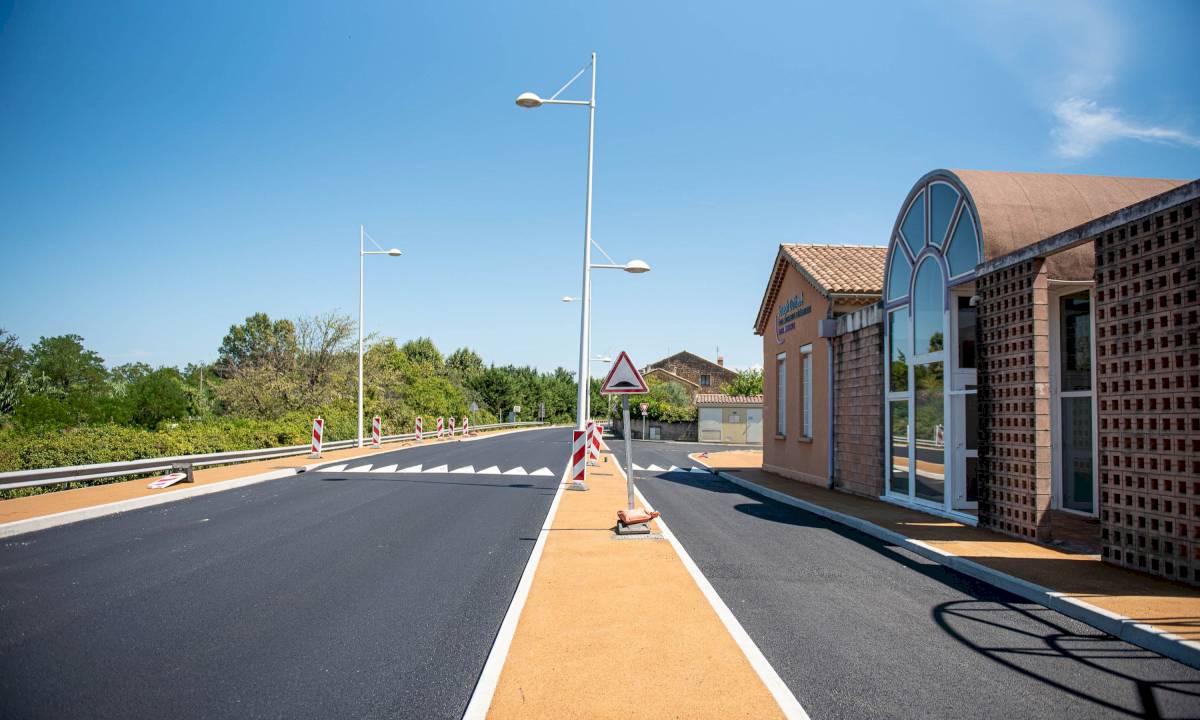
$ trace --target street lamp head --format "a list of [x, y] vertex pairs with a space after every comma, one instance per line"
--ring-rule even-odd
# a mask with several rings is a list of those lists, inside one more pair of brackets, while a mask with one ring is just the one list
[[520, 94], [516, 100], [516, 105], [526, 108], [535, 108], [539, 107], [543, 104], [543, 100], [536, 94], [531, 92], [525, 92]]
[[612, 363], [612, 358], [608, 356], [603, 356], [594, 358], [595, 361], [603, 363]]
[[573, 302], [577, 299], [576, 298], [569, 296], [563, 296], [561, 299], [562, 302], [567, 303]]
[[402, 251], [396, 248], [392, 248], [387, 251], [388, 256], [402, 256]]
[[646, 273], [650, 271], [650, 266], [645, 262], [639, 259], [635, 259], [628, 262], [623, 268], [625, 272], [636, 274]]

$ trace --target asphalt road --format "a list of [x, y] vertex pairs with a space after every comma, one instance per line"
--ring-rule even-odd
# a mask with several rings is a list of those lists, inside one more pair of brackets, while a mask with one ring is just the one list
[[[636, 472], [636, 485], [657, 510], [812, 718], [1195, 718], [1200, 717], [1200, 672], [1107, 636], [1087, 626], [870, 537], [749, 492], [710, 474]], [[715, 446], [634, 442], [633, 463], [645, 467], [696, 466], [686, 454]], [[623, 463], [622, 443], [608, 440]]]
[[544, 520], [569, 455], [570, 430], [553, 429], [408, 449], [371, 457], [372, 466], [472, 467], [519, 474], [316, 472], [20, 536], [0, 542], [0, 718], [459, 718], [464, 710]]

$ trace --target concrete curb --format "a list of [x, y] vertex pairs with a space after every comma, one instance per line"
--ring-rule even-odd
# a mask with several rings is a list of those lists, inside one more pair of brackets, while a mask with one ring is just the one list
[[1141, 647], [1194, 668], [1200, 669], [1200, 644], [1100, 608], [1078, 599], [994, 569], [960, 556], [954, 555], [857, 517], [838, 512], [760, 485], [729, 473], [713, 470], [718, 476], [734, 484], [771, 499], [806, 511], [902, 548], [956, 571], [1058, 612], [1131, 644]]
[[[128, 499], [0, 524], [0, 539], [11, 537], [87, 520], [158, 505], [282, 478], [289, 477], [342, 461], [338, 460], [321, 460], [292, 468], [283, 468], [248, 476], [191, 487], [183, 487], [160, 494]], [[482, 433], [471, 437], [442, 441], [443, 443], [456, 442], [467, 442], [514, 433], [553, 428], [559, 426], [540, 426]], [[395, 452], [420, 447], [432, 447], [428, 444], [395, 448]]]

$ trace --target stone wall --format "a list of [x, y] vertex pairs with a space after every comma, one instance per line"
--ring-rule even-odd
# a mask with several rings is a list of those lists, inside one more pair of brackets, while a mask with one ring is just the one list
[[1192, 200], [1135, 220], [1097, 237], [1094, 242], [1096, 271], [1096, 382], [1098, 415], [1100, 515], [1104, 559], [1108, 562], [1187, 582], [1200, 583], [1200, 317], [1198, 241], [1199, 202]]
[[835, 427], [835, 488], [852, 493], [876, 498], [883, 494], [883, 400], [883, 310], [878, 304], [838, 318], [838, 334], [834, 339], [835, 394], [834, 401]]
[[1036, 258], [978, 277], [976, 291], [979, 296], [977, 331], [978, 352], [977, 363], [979, 428], [979, 525], [1019, 537], [1044, 542], [1051, 539], [1048, 514], [1052, 494], [1049, 389], [1049, 326], [1048, 281], [1043, 259]]

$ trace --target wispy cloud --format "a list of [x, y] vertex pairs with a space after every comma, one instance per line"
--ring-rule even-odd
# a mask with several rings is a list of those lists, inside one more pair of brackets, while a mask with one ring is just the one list
[[1090, 157], [1103, 146], [1114, 141], [1128, 139], [1200, 148], [1200, 139], [1181, 130], [1151, 125], [1142, 125], [1123, 119], [1117, 109], [1101, 106], [1094, 101], [1076, 97], [1057, 102], [1053, 110], [1058, 123], [1052, 130], [1056, 153], [1065, 159], [1074, 160]]

